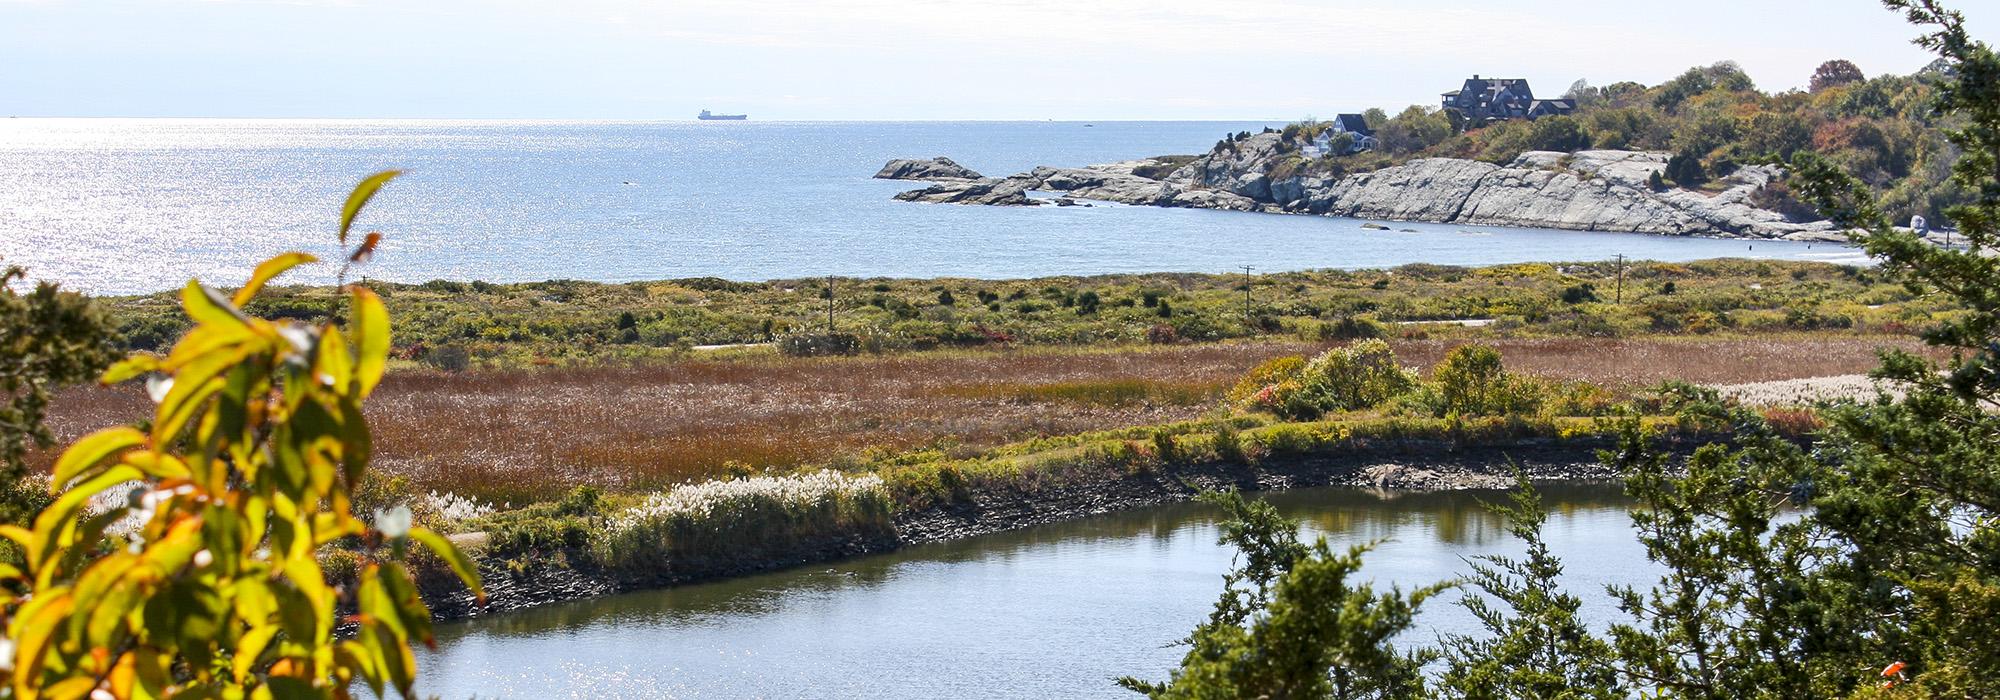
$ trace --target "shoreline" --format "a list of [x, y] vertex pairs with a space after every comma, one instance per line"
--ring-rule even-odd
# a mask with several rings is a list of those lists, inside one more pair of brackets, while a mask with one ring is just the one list
[[[1366, 221], [1645, 234], [1726, 240], [1846, 243], [1852, 233], [1827, 220], [1796, 220], [1773, 209], [1768, 187], [1781, 192], [1786, 169], [1776, 165], [1744, 165], [1701, 187], [1663, 186], [1659, 179], [1672, 154], [1655, 151], [1597, 150], [1523, 152], [1507, 162], [1447, 157], [1419, 157], [1360, 172], [1315, 172], [1298, 153], [1301, 146], [1277, 132], [1227, 140], [1199, 156], [1162, 156], [1079, 167], [1044, 166], [1005, 177], [988, 177], [946, 158], [890, 160], [874, 178], [913, 181], [926, 186], [894, 195], [896, 201], [1014, 207], [1090, 207], [1093, 201], [1152, 207], [1314, 215]], [[1949, 234], [1937, 231], [1931, 240], [1944, 241]], [[1378, 224], [1364, 223], [1363, 228], [1385, 229]]]
[[1409, 440], [1336, 455], [1307, 455], [1261, 460], [1257, 463], [1204, 461], [1098, 481], [1027, 491], [1009, 488], [974, 490], [966, 499], [894, 514], [894, 537], [828, 536], [755, 557], [680, 561], [668, 568], [635, 572], [567, 563], [585, 559], [567, 554], [538, 558], [524, 568], [510, 568], [509, 563], [481, 556], [477, 561], [488, 596], [487, 605], [475, 606], [469, 593], [448, 576], [424, 575], [418, 583], [436, 621], [470, 619], [608, 595], [699, 584], [802, 566], [818, 564], [1191, 499], [1202, 490], [1233, 488], [1249, 493], [1317, 487], [1342, 487], [1410, 491], [1438, 491], [1508, 487], [1514, 480], [1508, 464], [1537, 481], [1611, 481], [1618, 476], [1597, 460], [1596, 451], [1613, 445], [1607, 437], [1593, 436], [1573, 439], [1531, 438], [1496, 444], [1462, 445], [1440, 440]]
[[[671, 277], [641, 276], [594, 279], [567, 278], [475, 279], [365, 277], [354, 282], [417, 288], [436, 282], [463, 285], [525, 286], [576, 283], [607, 286], [666, 284], [696, 281], [715, 281], [743, 285], [816, 284], [830, 278], [841, 283], [971, 283], [992, 284], [1033, 283], [1057, 280], [1099, 282], [1171, 277], [1240, 277], [1241, 273], [1221, 272], [1211, 269], [1136, 268], [1128, 271], [1022, 275], [998, 277], [957, 274], [875, 274], [871, 273], [803, 275], [747, 278], [712, 275]], [[1255, 215], [1272, 214], [1354, 222], [1366, 231], [1366, 224], [1417, 224], [1427, 226], [1457, 226], [1463, 229], [1496, 229], [1498, 233], [1606, 234], [1652, 238], [1763, 243], [1785, 246], [1825, 245], [1837, 258], [1816, 254], [1795, 256], [1726, 254], [1682, 260], [1627, 256], [1625, 265], [1659, 264], [1684, 265], [1733, 261], [1875, 267], [1874, 260], [1844, 239], [1821, 241], [1766, 239], [1726, 235], [1681, 234], [1639, 231], [1590, 230], [1511, 224], [1483, 224], [1366, 217], [1279, 211], [1253, 212], [1212, 209], [1214, 213]], [[1503, 260], [1461, 264], [1451, 263], [1408, 262], [1391, 265], [1305, 266], [1293, 268], [1258, 268], [1253, 278], [1325, 271], [1348, 273], [1387, 272], [1412, 266], [1454, 268], [1470, 271], [1526, 265], [1577, 266], [1604, 263], [1605, 259], [1575, 258]], [[181, 286], [146, 291], [97, 293], [86, 290], [73, 290], [97, 300], [126, 301], [179, 294]], [[331, 283], [272, 285], [276, 289], [329, 291]], [[1418, 231], [1411, 229], [1389, 231], [1401, 234], [1453, 233], [1459, 235], [1478, 235], [1487, 231]], [[226, 279], [196, 280], [221, 289], [229, 289]], [[1934, 230], [1928, 240], [1942, 242], [1944, 235]], [[1955, 247], [1963, 249], [1962, 237], [1953, 232]], [[1110, 202], [1119, 207], [1151, 206]]]

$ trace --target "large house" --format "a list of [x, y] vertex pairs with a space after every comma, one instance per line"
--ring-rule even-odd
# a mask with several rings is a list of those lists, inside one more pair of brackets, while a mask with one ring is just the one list
[[1379, 144], [1373, 131], [1367, 124], [1363, 114], [1339, 114], [1331, 122], [1328, 128], [1322, 130], [1305, 150], [1308, 157], [1317, 157], [1331, 151], [1331, 143], [1338, 134], [1348, 134], [1351, 140], [1345, 153], [1334, 155], [1343, 155], [1347, 153], [1355, 153], [1374, 148]]
[[1485, 78], [1475, 75], [1466, 80], [1462, 88], [1442, 94], [1442, 107], [1462, 113], [1470, 124], [1477, 125], [1493, 121], [1520, 118], [1533, 119], [1542, 116], [1566, 114], [1575, 110], [1575, 101], [1570, 99], [1535, 99], [1526, 79], [1503, 79]]

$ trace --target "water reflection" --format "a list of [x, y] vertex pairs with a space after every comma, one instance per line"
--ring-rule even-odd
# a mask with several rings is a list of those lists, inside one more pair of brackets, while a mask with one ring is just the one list
[[[443, 626], [438, 651], [427, 655], [421, 692], [446, 697], [754, 697], [1119, 696], [1109, 679], [1125, 673], [1161, 677], [1182, 652], [1164, 645], [1184, 635], [1208, 610], [1232, 553], [1215, 545], [1214, 509], [1196, 504], [1175, 504], [723, 582], [582, 601]], [[1505, 497], [1500, 492], [1396, 493], [1316, 489], [1268, 495], [1271, 501], [1339, 545], [1383, 539], [1363, 572], [1381, 581], [1418, 585], [1463, 574], [1465, 556], [1518, 551], [1499, 520], [1478, 504]], [[1571, 586], [1591, 599], [1604, 583], [1638, 583], [1649, 569], [1628, 531], [1624, 499], [1614, 486], [1548, 485], [1550, 546], [1572, 562]], [[1466, 630], [1473, 622], [1463, 611], [1440, 601], [1425, 613], [1424, 624], [1438, 631]], [[1595, 600], [1585, 613], [1603, 619], [1609, 605]]]

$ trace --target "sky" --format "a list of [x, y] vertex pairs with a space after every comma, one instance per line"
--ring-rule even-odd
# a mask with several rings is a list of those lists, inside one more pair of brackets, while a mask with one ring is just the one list
[[[1870, 75], [1913, 72], [1931, 59], [1907, 41], [1919, 32], [1872, 0], [1677, 0], [1671, 4], [1622, 0], [719, 0], [0, 0], [0, 116], [685, 119], [702, 109], [748, 113], [757, 120], [1114, 119], [1289, 119], [1434, 102], [1470, 75], [1529, 78], [1538, 95], [1558, 95], [1579, 78], [1600, 86], [1628, 79], [1654, 85], [1693, 66], [1734, 59], [1767, 91], [1803, 86], [1815, 66], [1830, 58], [1848, 58]], [[2000, 0], [1957, 0], [1975, 37], [1991, 39]]]

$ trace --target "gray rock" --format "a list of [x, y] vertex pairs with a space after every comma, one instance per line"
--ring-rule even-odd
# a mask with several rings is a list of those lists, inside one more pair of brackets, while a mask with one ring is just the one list
[[1456, 159], [1419, 159], [1403, 165], [1346, 177], [1313, 194], [1328, 203], [1318, 211], [1341, 216], [1435, 222], [1667, 234], [1775, 238], [1815, 235], [1834, 230], [1830, 222], [1792, 223], [1777, 213], [1750, 205], [1750, 195], [1782, 174], [1774, 166], [1746, 166], [1724, 180], [1728, 187], [1719, 193], [1672, 189], [1656, 192], [1645, 184], [1651, 173], [1663, 169], [1668, 154], [1615, 151], [1587, 151], [1571, 154], [1528, 152], [1505, 167]]
[[1248, 197], [1225, 191], [1213, 190], [1189, 190], [1175, 193], [1163, 203], [1163, 206], [1215, 209], [1235, 211], [1266, 211], [1266, 205]]
[[1130, 168], [1092, 166], [1088, 168], [1064, 168], [1040, 167], [1014, 178], [1031, 183], [1034, 189], [1059, 192], [1075, 197], [1132, 204], [1155, 205], [1163, 203], [1166, 186], [1163, 182], [1130, 174]]
[[1058, 192], [1067, 196], [1140, 205], [1319, 214], [1368, 219], [1799, 240], [1839, 240], [1842, 234], [1829, 222], [1796, 223], [1751, 204], [1751, 195], [1784, 174], [1777, 166], [1745, 166], [1723, 180], [1723, 191], [1651, 190], [1648, 178], [1665, 168], [1667, 153], [1601, 150], [1567, 153], [1540, 151], [1524, 153], [1505, 166], [1461, 159], [1433, 158], [1336, 179], [1306, 174], [1271, 179], [1274, 166], [1285, 172], [1299, 171], [1297, 158], [1276, 134], [1259, 134], [1206, 154], [1157, 181], [1131, 174], [1144, 160], [1078, 168], [1043, 167], [1005, 179], [948, 183], [896, 196], [907, 201], [1033, 206], [1026, 190]]
[[963, 167], [946, 157], [939, 156], [928, 160], [916, 159], [897, 159], [889, 161], [874, 177], [881, 179], [922, 180], [944, 181], [957, 180], [980, 180], [984, 177], [973, 170]]
[[896, 200], [915, 202], [982, 205], [997, 206], [1037, 206], [1043, 203], [1026, 195], [1032, 183], [1016, 178], [1000, 180], [986, 180], [951, 182], [941, 182], [919, 190], [908, 191], [895, 195]]

